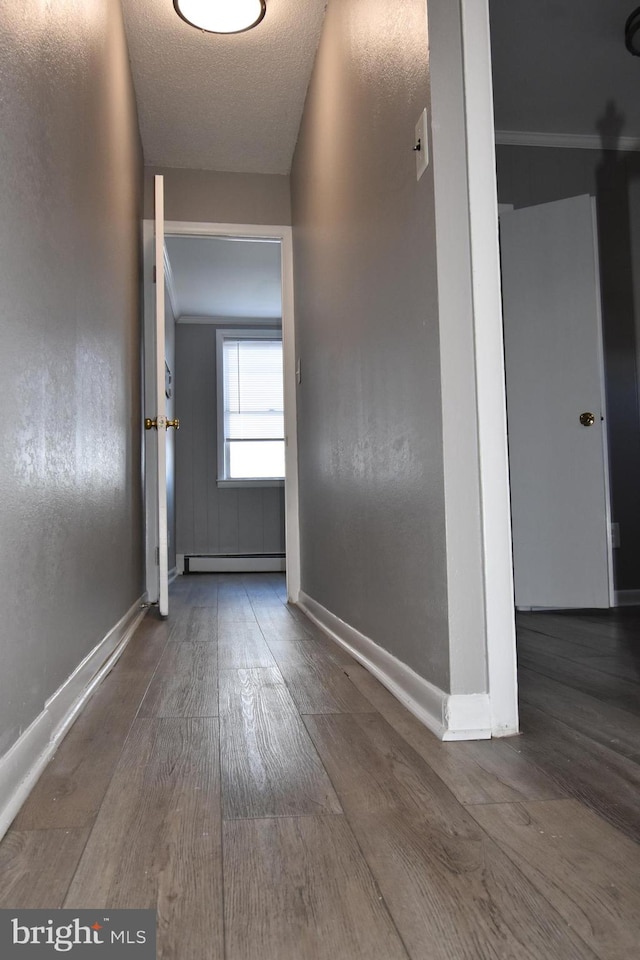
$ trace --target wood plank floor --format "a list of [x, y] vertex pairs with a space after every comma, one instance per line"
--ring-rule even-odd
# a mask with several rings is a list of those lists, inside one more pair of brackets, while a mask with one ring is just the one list
[[281, 574], [185, 576], [173, 585], [169, 621], [147, 616], [116, 666], [90, 699], [0, 845], [0, 907], [153, 907], [158, 913], [158, 956], [166, 960], [626, 960], [638, 954], [640, 922], [640, 611], [518, 615], [522, 735], [508, 740], [440, 743], [369, 674], [287, 602]]

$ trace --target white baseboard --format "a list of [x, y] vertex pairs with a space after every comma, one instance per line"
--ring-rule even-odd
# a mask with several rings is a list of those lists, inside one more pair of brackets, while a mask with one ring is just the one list
[[337, 617], [301, 590], [298, 605], [314, 623], [345, 649], [368, 670], [412, 713], [441, 740], [464, 740], [487, 739], [491, 737], [491, 718], [489, 694], [450, 695], [446, 693], [422, 677], [372, 640]]
[[2, 838], [71, 725], [94, 689], [116, 663], [146, 611], [142, 606], [147, 596], [143, 595], [85, 658], [64, 683], [45, 704], [44, 709], [6, 753], [0, 759], [0, 839]]
[[619, 591], [615, 591], [615, 606], [631, 606], [640, 605], [640, 590], [623, 590]]
[[256, 572], [280, 572], [286, 570], [286, 560], [284, 556], [192, 556], [186, 555], [184, 559], [184, 569], [190, 573]]

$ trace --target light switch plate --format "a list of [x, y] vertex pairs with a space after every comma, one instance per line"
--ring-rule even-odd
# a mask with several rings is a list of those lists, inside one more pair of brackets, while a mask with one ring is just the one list
[[414, 147], [419, 147], [419, 149], [415, 149], [416, 169], [416, 179], [419, 180], [427, 168], [429, 163], [428, 119], [426, 107], [422, 112], [415, 126], [415, 134]]

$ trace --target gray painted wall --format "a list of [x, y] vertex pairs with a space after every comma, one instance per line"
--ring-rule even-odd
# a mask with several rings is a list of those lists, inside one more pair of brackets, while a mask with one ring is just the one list
[[0, 604], [2, 611], [0, 642], [0, 753], [7, 749], [42, 710], [45, 702], [142, 593], [139, 314], [139, 267], [142, 161], [119, 0], [95, 0], [85, 12], [76, 4], [44, 4], [37, 0], [18, 3], [4, 4], [0, 40], [0, 125], [3, 131], [0, 159], [0, 310], [3, 346], [0, 355], [3, 408], [0, 430]]
[[291, 223], [289, 176], [266, 174], [242, 174], [223, 172], [170, 168], [146, 167], [145, 172], [144, 203], [145, 218], [152, 219], [154, 214], [153, 176], [161, 173], [165, 179], [165, 219], [179, 221], [287, 225]]
[[444, 690], [450, 689], [447, 581], [433, 179], [431, 168], [417, 184], [412, 149], [414, 124], [430, 97], [424, 0], [410, 0], [400, 5], [383, 0], [347, 0], [329, 5], [292, 169], [297, 348], [303, 364], [298, 397], [302, 590]]
[[176, 438], [176, 494], [177, 552], [184, 555], [197, 554], [214, 555], [227, 554], [284, 553], [284, 487], [244, 488], [217, 488], [217, 471], [216, 332], [218, 324], [177, 324], [176, 331], [176, 412], [182, 423]]
[[639, 154], [575, 149], [514, 146], [497, 146], [499, 201], [521, 207], [589, 193], [597, 198], [602, 297], [612, 505], [612, 519], [620, 524], [620, 547], [614, 551], [616, 590], [640, 589], [640, 511], [638, 507], [638, 484], [640, 476], [640, 430], [638, 364], [640, 333], [640, 160]]

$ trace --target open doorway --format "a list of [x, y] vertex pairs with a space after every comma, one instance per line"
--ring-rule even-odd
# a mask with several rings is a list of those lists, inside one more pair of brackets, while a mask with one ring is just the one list
[[[167, 416], [180, 422], [180, 431], [167, 440], [167, 512], [170, 573], [286, 571], [288, 599], [296, 600], [299, 592], [295, 362], [290, 227], [166, 222], [164, 251], [166, 380]], [[147, 275], [153, 277], [153, 223], [145, 222]], [[150, 282], [145, 287], [146, 313], [151, 311], [155, 292]], [[153, 523], [148, 520], [148, 541], [153, 541]], [[153, 562], [152, 543], [148, 543], [148, 565]], [[150, 501], [147, 514], [154, 511]]]
[[[522, 733], [520, 753], [537, 763], [570, 796], [589, 796], [591, 805], [618, 825], [625, 823], [608, 815], [613, 796], [620, 804], [628, 782], [637, 777], [636, 752], [640, 678], [638, 601], [638, 514], [635, 493], [640, 472], [640, 432], [637, 351], [638, 336], [636, 240], [638, 156], [629, 134], [638, 117], [629, 109], [638, 69], [624, 49], [623, 32], [626, 10], [622, 4], [586, 4], [579, 32], [561, 28], [575, 22], [571, 3], [555, 3], [552, 19], [540, 5], [494, 0], [491, 5], [498, 200], [514, 209], [501, 216], [502, 280], [504, 296], [507, 396], [515, 561], [519, 703]], [[580, 449], [600, 444], [600, 456], [568, 472], [568, 504], [562, 509], [557, 489], [539, 497], [545, 475], [565, 451], [557, 439], [564, 419]], [[533, 598], [534, 574], [518, 563], [518, 527], [526, 526], [546, 580]], [[516, 421], [552, 442], [546, 454], [535, 458], [530, 437], [514, 434]], [[514, 338], [508, 326], [522, 306], [521, 290], [533, 306]], [[525, 30], [528, 56], [545, 68], [532, 71], [512, 38]], [[599, 486], [598, 524], [582, 497], [593, 484]], [[540, 403], [522, 403], [527, 380], [538, 392]], [[582, 391], [575, 376], [591, 366], [591, 386]], [[552, 527], [558, 553], [543, 544], [544, 527]], [[591, 567], [597, 553], [599, 570], [590, 584], [579, 571]], [[583, 533], [598, 531], [590, 546], [575, 550]], [[567, 350], [554, 379], [546, 367], [558, 361], [562, 348]], [[556, 310], [552, 337], [544, 326]], [[570, 326], [560, 333], [568, 313], [574, 313]], [[561, 233], [573, 221], [573, 239]], [[559, 409], [565, 395], [570, 407]]]
[[175, 536], [177, 573], [283, 571], [285, 567], [285, 481], [282, 337], [281, 247], [279, 240], [166, 235], [167, 285], [175, 330], [175, 363], [176, 412], [182, 427], [175, 439]]

